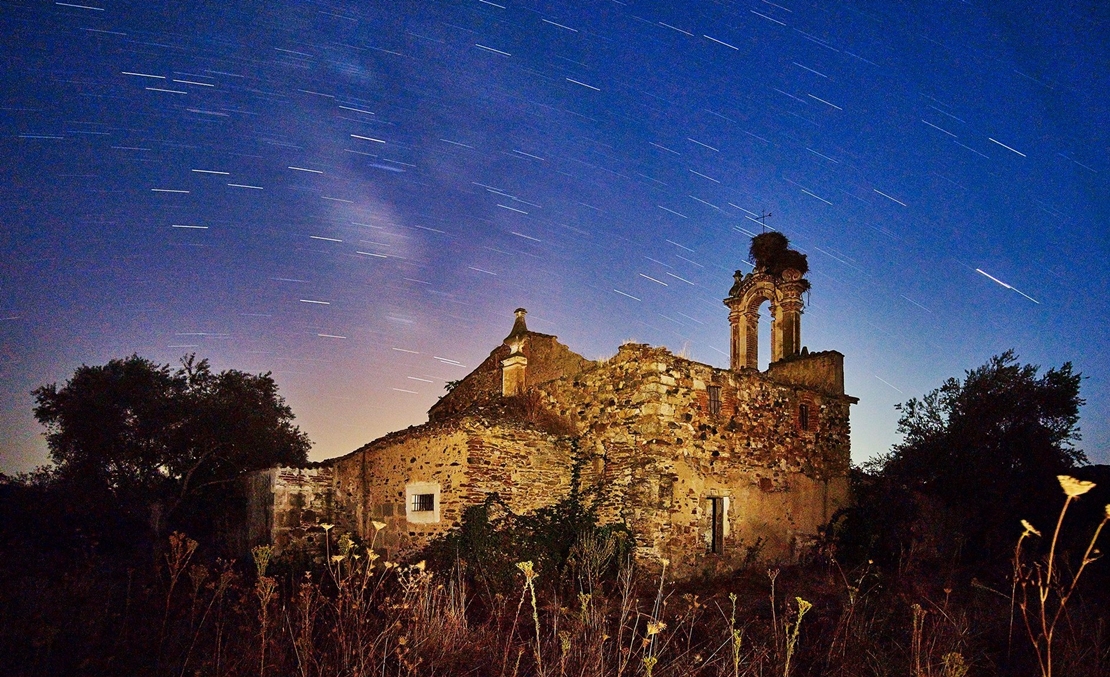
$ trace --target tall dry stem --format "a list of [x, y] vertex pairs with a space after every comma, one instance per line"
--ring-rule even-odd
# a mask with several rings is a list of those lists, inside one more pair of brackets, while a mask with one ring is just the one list
[[812, 608], [812, 604], [800, 597], [796, 597], [796, 602], [798, 606], [797, 615], [792, 629], [787, 622], [786, 647], [783, 673], [784, 677], [790, 677], [792, 659], [798, 644], [801, 623], [805, 614]]
[[646, 649], [643, 661], [647, 677], [651, 677], [654, 666], [658, 663], [659, 649], [658, 634], [667, 627], [662, 618], [664, 601], [663, 593], [666, 571], [669, 561], [665, 558], [660, 558], [661, 568], [657, 593], [653, 605], [652, 613], [646, 628]]
[[277, 587], [276, 579], [265, 575], [272, 553], [271, 546], [260, 545], [251, 550], [258, 573], [255, 590], [260, 603], [259, 612], [260, 666], [259, 677], [265, 676], [268, 637], [269, 608]]
[[517, 567], [524, 573], [526, 587], [531, 594], [532, 612], [535, 629], [535, 641], [534, 652], [538, 675], [543, 675], [542, 663], [541, 632], [538, 612], [538, 608], [534, 585], [534, 580], [537, 576], [531, 561], [525, 561], [517, 563]]
[[778, 656], [782, 656], [782, 647], [777, 620], [777, 604], [775, 591], [776, 583], [780, 570], [776, 568], [767, 570], [767, 575], [770, 581], [770, 591], [769, 595], [771, 608], [772, 622], [773, 643], [775, 652]]
[[169, 536], [169, 548], [164, 557], [167, 565], [170, 579], [167, 588], [164, 611], [159, 638], [158, 657], [159, 662], [161, 661], [162, 651], [165, 638], [165, 631], [168, 619], [173, 593], [180, 577], [197, 548], [198, 543], [184, 534], [176, 531]]
[[913, 614], [913, 621], [911, 639], [911, 649], [913, 665], [913, 677], [923, 677], [924, 674], [922, 670], [921, 661], [922, 640], [924, 621], [927, 611], [922, 608], [920, 604], [915, 603], [911, 606]]
[[[1038, 562], [1031, 566], [1026, 564], [1023, 549], [1024, 540], [1029, 536], [1041, 534], [1028, 522], [1022, 519], [1023, 531], [1016, 544], [1013, 560], [1015, 579], [1022, 592], [1019, 608], [1043, 677], [1053, 677], [1053, 644], [1057, 627], [1086, 567], [1100, 556], [1095, 545], [1105, 524], [1110, 520], [1110, 504], [1105, 507], [1103, 518], [1095, 529], [1077, 569], [1068, 582], [1061, 578], [1056, 565], [1059, 536], [1067, 510], [1072, 502], [1096, 486], [1093, 482], [1082, 481], [1066, 475], [1061, 475], [1057, 478], [1066, 496], [1065, 502], [1060, 511], [1044, 565]], [[1029, 592], [1035, 590], [1035, 603], [1030, 603]]]
[[730, 644], [733, 669], [733, 677], [739, 677], [740, 654], [743, 635], [743, 630], [736, 627], [736, 609], [737, 595], [730, 592], [729, 597], [731, 603], [730, 626]]

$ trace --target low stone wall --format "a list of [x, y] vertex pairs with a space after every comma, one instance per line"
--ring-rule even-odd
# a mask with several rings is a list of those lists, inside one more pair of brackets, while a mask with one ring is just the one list
[[320, 524], [337, 524], [340, 528], [349, 527], [349, 520], [344, 512], [336, 509], [333, 490], [334, 472], [328, 465], [308, 468], [277, 468], [268, 470], [270, 481], [270, 490], [273, 497], [270, 541], [278, 552], [300, 551], [311, 554], [323, 551], [323, 530]]
[[[461, 517], [467, 479], [468, 434], [458, 425], [429, 425], [411, 429], [403, 435], [394, 434], [335, 462], [337, 494], [346, 512], [356, 516], [358, 523], [356, 531], [367, 543], [373, 542], [375, 548], [386, 558], [394, 558], [448, 531]], [[436, 484], [437, 503], [433, 512], [438, 519], [419, 523], [410, 523], [406, 516], [411, 498], [405, 493], [409, 485]], [[374, 527], [373, 521], [387, 525], [380, 532]]]

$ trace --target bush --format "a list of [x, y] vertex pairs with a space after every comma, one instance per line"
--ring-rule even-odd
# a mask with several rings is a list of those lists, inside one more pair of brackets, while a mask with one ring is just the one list
[[624, 524], [599, 526], [595, 504], [586, 505], [578, 491], [572, 491], [568, 496], [555, 504], [523, 515], [514, 514], [496, 493], [489, 495], [484, 503], [468, 508], [464, 513], [459, 527], [429, 546], [423, 554], [433, 569], [446, 572], [458, 567], [464, 579], [489, 602], [518, 588], [519, 573], [516, 562], [532, 561], [541, 580], [567, 587], [573, 584], [582, 592], [590, 592], [604, 581], [613, 581], [619, 567], [631, 554], [634, 539]]

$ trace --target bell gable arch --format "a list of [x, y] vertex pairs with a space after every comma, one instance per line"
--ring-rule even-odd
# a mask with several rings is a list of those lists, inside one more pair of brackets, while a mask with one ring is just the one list
[[735, 277], [735, 283], [724, 303], [729, 307], [730, 335], [730, 365], [732, 370], [749, 369], [758, 369], [759, 321], [759, 309], [765, 301], [770, 303], [771, 326], [771, 362], [794, 356], [800, 351], [801, 344], [800, 329], [800, 317], [804, 305], [801, 298], [804, 287], [801, 273], [793, 269], [784, 270], [781, 275], [773, 275], [760, 268], [744, 276], [737, 270]]

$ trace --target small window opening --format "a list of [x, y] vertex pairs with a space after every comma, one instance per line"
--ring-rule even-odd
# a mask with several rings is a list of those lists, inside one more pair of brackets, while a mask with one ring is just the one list
[[721, 405], [720, 393], [721, 389], [720, 386], [711, 385], [707, 387], [709, 412], [710, 414], [715, 416], [720, 413]]
[[808, 404], [799, 404], [799, 428], [803, 431], [807, 431], [810, 429], [809, 408]]
[[430, 494], [412, 494], [412, 512], [425, 512], [434, 511], [434, 494], [428, 493]]
[[723, 554], [724, 528], [724, 499], [719, 497], [709, 498], [711, 506], [711, 518], [712, 522], [711, 535], [711, 552], [718, 555]]

